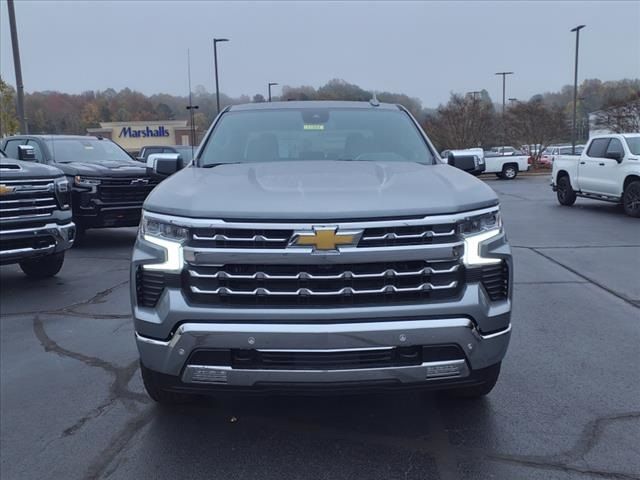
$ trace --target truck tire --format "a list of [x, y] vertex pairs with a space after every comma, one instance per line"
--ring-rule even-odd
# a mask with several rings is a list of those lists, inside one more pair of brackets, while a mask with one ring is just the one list
[[58, 253], [30, 260], [25, 260], [19, 263], [20, 268], [29, 278], [38, 279], [48, 278], [57, 274], [60, 270], [64, 262], [64, 252]]
[[163, 389], [158, 381], [154, 371], [150, 370], [141, 363], [140, 364], [140, 368], [144, 386], [147, 393], [155, 402], [165, 405], [175, 405], [193, 402], [198, 397], [195, 395], [177, 393]]
[[640, 217], [640, 181], [636, 180], [629, 183], [624, 190], [622, 199], [623, 205], [624, 210], [627, 215], [634, 217]]
[[512, 180], [516, 178], [518, 174], [518, 169], [517, 165], [513, 164], [505, 164], [503, 167], [501, 174], [501, 178], [507, 179], [508, 180]]
[[561, 205], [568, 206], [572, 206], [575, 202], [577, 197], [575, 192], [572, 187], [568, 176], [564, 175], [558, 179], [557, 184], [557, 197], [558, 201]]
[[480, 398], [489, 394], [495, 386], [499, 377], [501, 366], [501, 362], [487, 368], [484, 374], [485, 378], [483, 383], [469, 387], [465, 387], [446, 391], [447, 395], [457, 398], [467, 398], [469, 399]]

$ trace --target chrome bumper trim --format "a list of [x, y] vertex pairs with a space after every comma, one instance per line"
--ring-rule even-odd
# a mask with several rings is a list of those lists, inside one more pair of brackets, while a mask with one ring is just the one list
[[463, 359], [449, 361], [425, 362], [420, 365], [354, 369], [308, 370], [237, 369], [227, 366], [190, 365], [185, 367], [182, 377], [183, 383], [211, 384], [237, 386], [252, 386], [258, 383], [327, 383], [357, 381], [395, 381], [401, 383], [418, 383], [435, 379], [458, 378], [463, 378], [469, 375], [470, 371]]

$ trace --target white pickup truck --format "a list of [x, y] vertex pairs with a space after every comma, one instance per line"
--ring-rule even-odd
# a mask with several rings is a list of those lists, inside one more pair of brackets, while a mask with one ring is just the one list
[[529, 169], [528, 156], [526, 155], [502, 155], [498, 153], [490, 152], [484, 152], [485, 169], [483, 173], [494, 173], [499, 178], [510, 180], [515, 179], [518, 173]]
[[615, 134], [593, 136], [580, 156], [560, 156], [553, 164], [551, 184], [561, 205], [572, 206], [578, 196], [622, 204], [626, 213], [634, 217], [640, 217], [640, 132], [631, 134]]

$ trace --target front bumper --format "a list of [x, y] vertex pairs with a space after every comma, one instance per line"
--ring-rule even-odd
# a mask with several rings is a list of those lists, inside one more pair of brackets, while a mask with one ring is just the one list
[[91, 191], [75, 189], [72, 192], [72, 200], [73, 215], [74, 219], [78, 225], [84, 228], [97, 228], [138, 226], [140, 222], [142, 207], [142, 202], [129, 202], [107, 203], [100, 199], [97, 191], [94, 187]]
[[[463, 384], [475, 381], [474, 373], [499, 363], [505, 355], [509, 341], [511, 326], [489, 335], [481, 335], [469, 318], [452, 318], [344, 324], [266, 324], [186, 323], [180, 326], [170, 341], [160, 341], [144, 337], [136, 333], [137, 346], [144, 366], [157, 374], [163, 374], [174, 382], [167, 380], [168, 387], [175, 390], [196, 389], [243, 389], [313, 385], [320, 386], [351, 385], [358, 388], [376, 385], [389, 386], [418, 386]], [[343, 369], [239, 369], [226, 365], [200, 365], [190, 363], [188, 359], [192, 351], [206, 349], [254, 349], [259, 351], [308, 352], [371, 350], [388, 347], [403, 347], [453, 344], [461, 347], [462, 357], [439, 361], [424, 362], [418, 365]]]
[[9, 228], [0, 228], [0, 264], [8, 264], [61, 252], [70, 248], [73, 244], [75, 237], [75, 225], [72, 221], [66, 224], [48, 223], [39, 227], [20, 228], [18, 223]]

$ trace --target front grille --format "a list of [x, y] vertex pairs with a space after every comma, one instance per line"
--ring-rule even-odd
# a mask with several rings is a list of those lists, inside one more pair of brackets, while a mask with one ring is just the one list
[[106, 203], [127, 203], [142, 204], [148, 195], [158, 183], [146, 177], [128, 177], [126, 178], [113, 178], [101, 179], [101, 183], [98, 188], [99, 198]]
[[150, 307], [154, 307], [157, 303], [165, 287], [165, 274], [161, 272], [146, 270], [139, 266], [136, 272], [136, 287], [137, 301], [139, 306]]
[[10, 250], [29, 249], [40, 250], [55, 246], [56, 243], [54, 238], [49, 235], [42, 235], [40, 236], [36, 236], [24, 238], [10, 239], [3, 239], [0, 235], [0, 251], [6, 252]]
[[[224, 249], [228, 248], [245, 249], [286, 249], [297, 230], [311, 231], [308, 227], [304, 229], [250, 228], [222, 227], [217, 227], [192, 229], [189, 245], [195, 248], [215, 248]], [[460, 241], [455, 224], [385, 226], [360, 229], [356, 227], [344, 227], [336, 232], [356, 230], [363, 232], [356, 247], [363, 248], [430, 245], [434, 244], [455, 243]]]
[[20, 219], [28, 217], [35, 217], [42, 218], [49, 217], [58, 207], [55, 195], [55, 187], [53, 179], [36, 179], [32, 180], [0, 180], [2, 191], [0, 198], [0, 220], [11, 220]]
[[314, 305], [318, 306], [381, 305], [406, 302], [446, 300], [457, 296], [462, 286], [460, 265], [457, 260], [433, 262], [418, 261], [325, 265], [256, 265], [230, 264], [222, 266], [202, 266], [188, 265], [184, 277], [185, 292], [195, 303], [255, 306], [297, 306]]
[[503, 261], [499, 264], [469, 269], [468, 268], [466, 277], [468, 282], [481, 282], [487, 294], [492, 301], [506, 300], [508, 296], [509, 275], [507, 263]]

